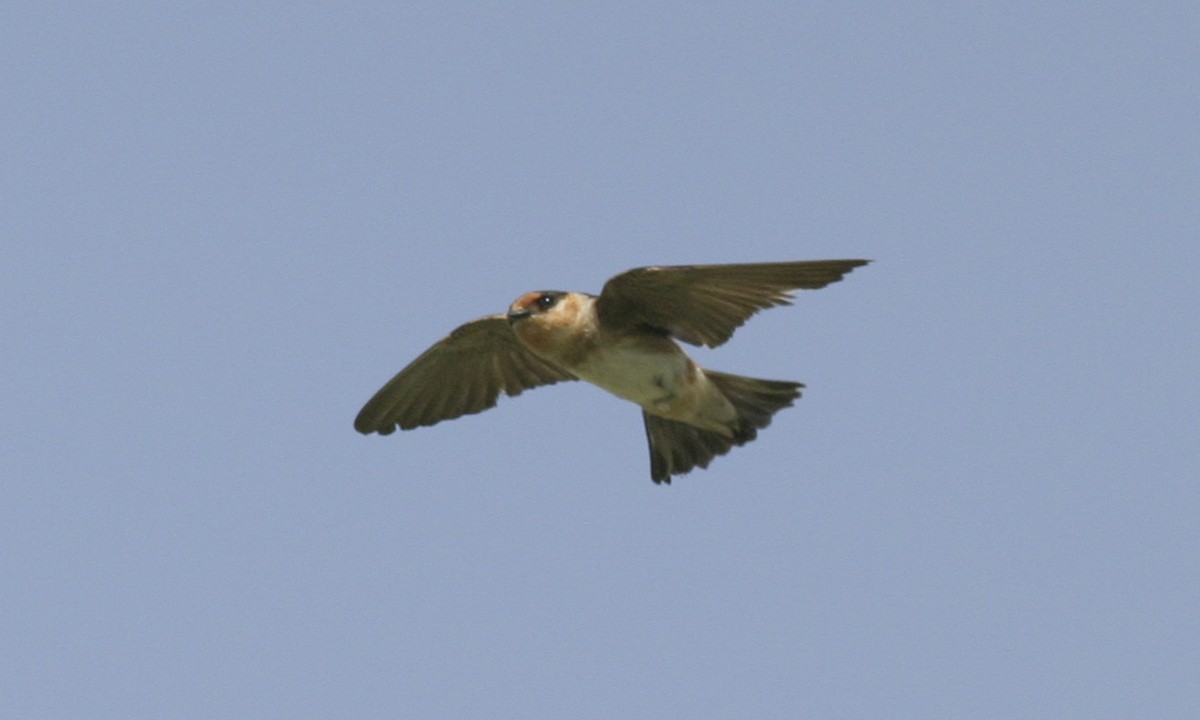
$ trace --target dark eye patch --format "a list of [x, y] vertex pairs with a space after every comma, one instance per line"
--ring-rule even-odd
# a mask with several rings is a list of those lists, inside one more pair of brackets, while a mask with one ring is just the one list
[[536, 299], [536, 304], [539, 309], [543, 311], [550, 309], [557, 303], [558, 297], [555, 295], [547, 294], [543, 294]]

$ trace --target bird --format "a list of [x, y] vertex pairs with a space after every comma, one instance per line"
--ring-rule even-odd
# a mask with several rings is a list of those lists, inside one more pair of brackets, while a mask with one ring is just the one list
[[798, 382], [757, 379], [701, 368], [678, 343], [714, 348], [727, 342], [738, 328], [760, 310], [791, 304], [794, 290], [823, 288], [870, 261], [861, 259], [639, 267], [608, 278], [599, 295], [544, 289], [521, 294], [503, 314], [488, 315], [461, 325], [406, 366], [366, 402], [353, 423], [358, 433], [387, 435], [478, 413], [495, 406], [501, 393], [511, 397], [530, 389], [566, 381], [583, 380], [640, 406], [650, 454], [650, 476], [661, 485], [755, 439], [758, 431], [768, 426], [776, 412], [792, 405], [805, 386]]

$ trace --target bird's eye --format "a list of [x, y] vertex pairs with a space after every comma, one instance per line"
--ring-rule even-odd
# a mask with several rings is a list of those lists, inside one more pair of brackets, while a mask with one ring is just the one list
[[549, 294], [544, 294], [539, 296], [536, 302], [538, 309], [544, 311], [550, 309], [557, 303], [557, 297]]

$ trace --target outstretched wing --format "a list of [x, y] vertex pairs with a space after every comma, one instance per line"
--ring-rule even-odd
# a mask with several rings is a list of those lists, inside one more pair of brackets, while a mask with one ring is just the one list
[[790, 304], [792, 290], [821, 288], [840, 279], [855, 268], [867, 264], [867, 259], [694, 266], [671, 266], [638, 268], [617, 275], [606, 283], [596, 304], [601, 324], [611, 330], [658, 329], [688, 343], [713, 347], [723, 344], [754, 313], [774, 306]]
[[512, 332], [504, 315], [492, 315], [462, 325], [426, 351], [396, 375], [367, 402], [356, 418], [354, 428], [362, 433], [390, 434], [397, 426], [406, 430], [480, 412], [495, 406], [501, 391], [512, 397], [527, 389], [577, 378], [558, 366], [535, 355], [521, 344]]

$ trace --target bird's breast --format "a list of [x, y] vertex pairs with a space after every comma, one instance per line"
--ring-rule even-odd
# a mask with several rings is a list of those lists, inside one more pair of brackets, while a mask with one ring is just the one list
[[695, 385], [698, 368], [674, 342], [666, 338], [636, 336], [607, 343], [598, 343], [572, 370], [577, 376], [618, 396], [636, 403], [648, 409], [665, 406], [676, 401]]

